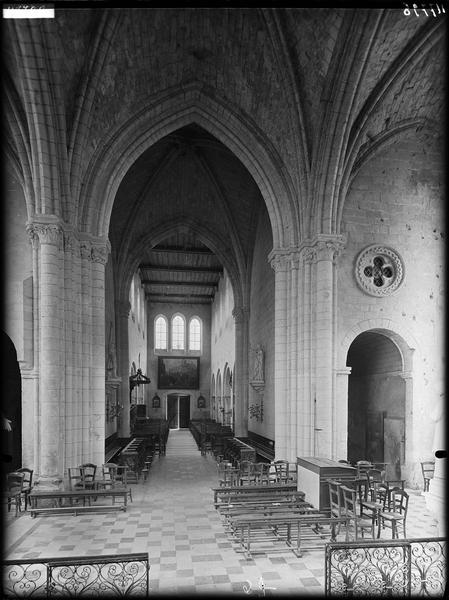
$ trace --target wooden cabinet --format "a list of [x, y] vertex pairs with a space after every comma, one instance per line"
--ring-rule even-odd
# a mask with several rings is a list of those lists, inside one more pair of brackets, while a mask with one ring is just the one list
[[318, 457], [297, 457], [297, 489], [305, 493], [305, 500], [320, 510], [329, 510], [330, 506], [327, 480], [332, 479], [343, 482], [348, 482], [352, 480], [356, 477], [356, 469], [350, 466], [330, 459]]

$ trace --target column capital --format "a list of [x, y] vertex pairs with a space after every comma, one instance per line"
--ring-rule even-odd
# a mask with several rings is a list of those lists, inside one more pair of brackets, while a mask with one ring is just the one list
[[29, 221], [26, 226], [26, 229], [30, 238], [31, 243], [34, 245], [38, 243], [43, 244], [55, 245], [59, 248], [62, 248], [63, 236], [63, 230], [60, 223], [52, 222], [45, 222]]
[[273, 249], [268, 256], [268, 260], [274, 271], [284, 271], [296, 269], [299, 269], [301, 262], [301, 247], [290, 247], [283, 249]]
[[312, 239], [304, 241], [301, 245], [299, 251], [304, 262], [307, 263], [312, 263], [325, 260], [332, 261], [336, 258], [338, 254], [346, 245], [346, 236], [334, 234], [318, 234]]
[[81, 258], [85, 260], [89, 260], [90, 261], [92, 257], [92, 246], [90, 241], [88, 240], [81, 240], [79, 244], [80, 254]]
[[109, 242], [104, 242], [101, 244], [93, 244], [91, 251], [91, 257], [92, 261], [96, 263], [100, 263], [104, 265], [107, 263], [108, 257], [110, 250], [110, 246]]
[[85, 234], [80, 235], [80, 250], [81, 258], [97, 263], [106, 264], [111, 248], [109, 240], [105, 238], [96, 237]]
[[335, 259], [341, 250], [345, 247], [346, 241], [346, 237], [341, 235], [325, 234], [320, 234], [313, 240], [317, 255], [316, 257], [317, 261], [323, 260], [327, 260], [331, 261]]
[[67, 254], [71, 254], [73, 256], [79, 254], [79, 242], [73, 231], [64, 231], [64, 249]]
[[232, 316], [234, 317], [235, 323], [243, 323], [248, 320], [249, 315], [249, 311], [248, 308], [244, 307], [235, 307], [232, 311]]
[[271, 266], [275, 272], [284, 272], [288, 270], [290, 257], [289, 258], [290, 251], [287, 249], [273, 249], [268, 256], [268, 260]]

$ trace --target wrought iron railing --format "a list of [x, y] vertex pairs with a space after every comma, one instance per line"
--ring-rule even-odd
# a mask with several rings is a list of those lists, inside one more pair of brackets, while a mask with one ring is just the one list
[[326, 544], [325, 561], [325, 596], [416, 596], [445, 597], [447, 582], [447, 540], [443, 538], [420, 538], [418, 539], [390, 540], [378, 540], [332, 543]]
[[104, 596], [111, 597], [147, 597], [149, 593], [149, 563], [147, 554], [128, 554], [124, 555], [103, 555], [98, 556], [25, 560], [3, 560], [2, 592], [2, 598], [20, 598], [24, 597], [41, 598], [61, 598], [82, 596], [92, 598]]

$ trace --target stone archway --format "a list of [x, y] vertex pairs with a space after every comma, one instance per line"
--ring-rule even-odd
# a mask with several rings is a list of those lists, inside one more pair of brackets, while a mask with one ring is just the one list
[[[347, 366], [338, 372], [340, 384], [344, 381], [346, 385], [337, 386], [339, 399], [337, 403], [341, 409], [337, 430], [340, 454], [352, 461], [363, 458], [379, 462], [386, 462], [390, 463], [388, 476], [392, 479], [407, 478], [413, 461], [413, 377], [413, 356], [414, 350], [411, 346], [412, 340], [408, 340], [392, 330], [381, 327], [364, 329], [361, 325], [358, 332], [353, 331], [353, 336], [345, 338], [345, 360]], [[392, 458], [391, 449], [392, 444], [396, 446], [395, 455], [399, 460]], [[359, 432], [354, 436], [357, 426], [359, 420]]]
[[403, 361], [399, 349], [389, 337], [383, 334], [371, 331], [367, 331], [356, 337], [348, 351], [347, 364], [351, 369], [348, 384], [348, 444], [347, 457], [352, 464], [359, 460], [368, 460], [375, 463], [388, 463], [386, 468], [388, 479], [401, 479], [401, 467], [405, 462], [405, 382], [403, 378]]

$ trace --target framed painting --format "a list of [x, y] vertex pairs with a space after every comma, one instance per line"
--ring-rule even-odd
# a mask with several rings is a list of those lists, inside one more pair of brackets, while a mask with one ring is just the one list
[[166, 357], [158, 356], [158, 389], [199, 389], [199, 358], [183, 357]]

